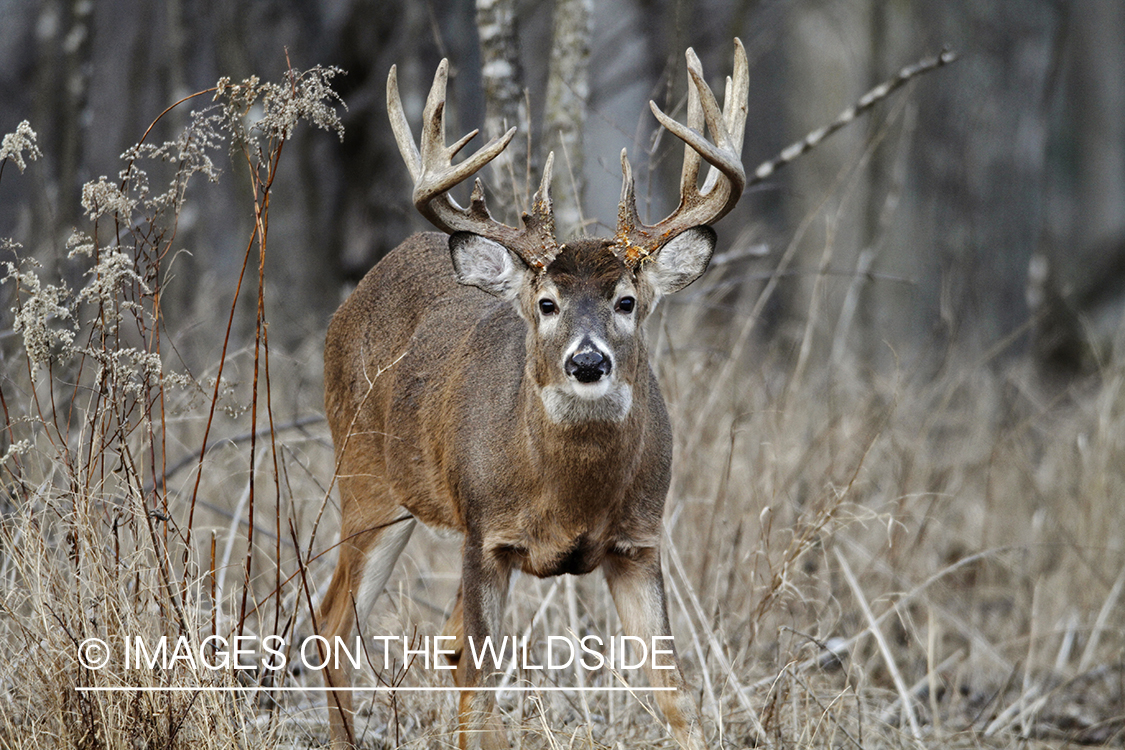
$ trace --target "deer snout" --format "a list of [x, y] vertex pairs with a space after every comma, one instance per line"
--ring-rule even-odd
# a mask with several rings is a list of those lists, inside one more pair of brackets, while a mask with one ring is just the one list
[[611, 360], [595, 347], [582, 347], [566, 359], [564, 368], [567, 375], [584, 384], [595, 383], [610, 374], [612, 368]]

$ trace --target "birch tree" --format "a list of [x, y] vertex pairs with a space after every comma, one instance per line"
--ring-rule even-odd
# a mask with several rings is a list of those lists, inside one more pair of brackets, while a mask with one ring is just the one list
[[497, 218], [512, 223], [517, 212], [523, 209], [527, 202], [530, 166], [527, 144], [528, 115], [518, 48], [515, 0], [476, 0], [477, 25], [481, 49], [482, 79], [486, 102], [485, 133], [488, 139], [502, 134], [513, 125], [522, 130], [491, 164], [493, 192], [489, 199], [489, 206]]
[[583, 137], [587, 102], [589, 94], [589, 61], [593, 5], [592, 0], [557, 0], [554, 7], [552, 45], [544, 119], [545, 147], [556, 152], [556, 158], [552, 189], [556, 221], [561, 237], [584, 233], [582, 206], [586, 189]]

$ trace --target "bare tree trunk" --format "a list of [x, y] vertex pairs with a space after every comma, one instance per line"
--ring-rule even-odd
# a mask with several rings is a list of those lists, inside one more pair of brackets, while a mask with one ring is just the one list
[[516, 136], [506, 150], [491, 163], [493, 194], [490, 198], [490, 208], [496, 216], [511, 223], [515, 213], [523, 210], [527, 203], [530, 164], [526, 136], [529, 119], [522, 83], [523, 77], [518, 52], [515, 10], [515, 0], [476, 0], [477, 24], [481, 47], [482, 77], [486, 103], [485, 132], [488, 139], [501, 134], [515, 125], [523, 131]]
[[1075, 93], [1081, 115], [1075, 117], [1079, 165], [1082, 175], [1078, 205], [1082, 206], [1082, 222], [1075, 228], [1081, 245], [1088, 248], [1110, 237], [1119, 235], [1125, 227], [1125, 123], [1121, 116], [1125, 109], [1125, 87], [1121, 83], [1125, 74], [1125, 51], [1119, 35], [1125, 27], [1125, 6], [1115, 2], [1098, 2], [1071, 14], [1074, 25], [1073, 32], [1081, 42], [1077, 46]]
[[1125, 29], [1125, 6], [1112, 0], [1100, 0], [1077, 7], [1063, 6], [1065, 35], [1062, 55], [1071, 62], [1059, 64], [1067, 72], [1059, 89], [1071, 95], [1065, 108], [1050, 106], [1062, 121], [1058, 140], [1073, 144], [1072, 176], [1055, 167], [1045, 202], [1049, 208], [1046, 231], [1029, 268], [1027, 297], [1034, 318], [1033, 351], [1045, 372], [1057, 375], [1091, 372], [1108, 357], [1120, 338], [1120, 301], [1125, 291], [1125, 126], [1120, 114], [1125, 108], [1125, 50], [1119, 42]]
[[[779, 333], [799, 343], [795, 374], [819, 363], [833, 337], [837, 337], [838, 313], [846, 303], [847, 286], [827, 273], [830, 268], [855, 267], [859, 263], [858, 250], [866, 244], [864, 214], [848, 206], [865, 206], [871, 197], [872, 177], [869, 170], [858, 172], [844, 187], [838, 177], [852, 168], [863, 149], [865, 123], [841, 132], [818, 147], [800, 167], [785, 177], [793, 194], [787, 203], [794, 226], [813, 219], [796, 248], [793, 262], [802, 275], [780, 289], [789, 324]], [[796, 87], [785, 103], [789, 131], [796, 137], [820, 127], [861, 95], [878, 78], [872, 74], [873, 56], [879, 46], [872, 17], [876, 12], [865, 5], [799, 4], [790, 12], [786, 33], [787, 75]]]
[[589, 95], [589, 62], [593, 0], [557, 0], [554, 8], [553, 37], [544, 121], [545, 139], [550, 149], [557, 152], [552, 190], [555, 206], [555, 216], [560, 236], [584, 235], [583, 203], [586, 189], [583, 137], [587, 102]]
[[57, 247], [76, 221], [78, 204], [70, 198], [80, 191], [82, 167], [85, 158], [89, 99], [92, 65], [93, 14], [94, 4], [75, 0], [42, 3], [38, 28], [42, 39], [35, 68], [35, 116], [43, 150], [57, 159], [56, 175], [61, 196], [54, 208], [58, 215], [49, 219], [59, 233], [49, 241]]
[[1028, 266], [1044, 227], [1043, 195], [1048, 179], [1047, 146], [1049, 92], [1058, 58], [1057, 40], [1064, 20], [1062, 5], [1051, 3], [978, 2], [918, 4], [916, 25], [943, 39], [963, 38], [967, 53], [933, 91], [927, 106], [931, 113], [919, 119], [919, 136], [929, 147], [916, 150], [916, 174], [930, 186], [920, 211], [928, 226], [916, 222], [912, 230], [919, 258], [928, 258], [920, 274], [930, 310], [939, 310], [946, 333], [954, 339], [984, 347], [1004, 337], [1028, 320], [1029, 311], [1025, 297]]

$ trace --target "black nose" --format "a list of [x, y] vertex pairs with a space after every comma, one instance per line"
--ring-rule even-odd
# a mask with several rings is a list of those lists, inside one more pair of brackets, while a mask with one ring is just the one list
[[611, 369], [611, 364], [609, 359], [596, 349], [584, 349], [568, 358], [565, 367], [566, 374], [583, 383], [593, 383], [608, 375]]

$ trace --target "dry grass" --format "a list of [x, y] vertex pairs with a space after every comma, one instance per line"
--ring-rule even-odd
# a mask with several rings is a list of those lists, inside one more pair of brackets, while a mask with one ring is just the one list
[[[1033, 741], [1120, 745], [1122, 682], [1120, 609], [1123, 509], [1115, 500], [1121, 479], [1122, 420], [1118, 376], [1046, 397], [1020, 360], [954, 369], [937, 381], [875, 380], [826, 375], [788, 393], [774, 363], [741, 368], [727, 404], [710, 416], [696, 411], [720, 365], [683, 354], [665, 381], [673, 383], [681, 454], [668, 507], [665, 576], [678, 646], [722, 746], [885, 747], [1009, 746]], [[642, 697], [598, 696], [588, 702], [547, 694], [537, 703], [512, 697], [506, 704], [530, 748], [579, 745], [637, 747], [672, 746]], [[414, 540], [371, 633], [438, 633], [455, 587], [456, 544], [442, 540]], [[538, 615], [531, 641], [569, 632], [620, 632], [604, 586], [597, 575], [578, 580], [515, 582], [509, 624], [518, 633]], [[408, 732], [407, 726], [452, 728], [450, 706], [444, 716], [423, 699], [398, 697], [401, 734], [424, 748], [427, 735]], [[376, 698], [369, 731], [393, 740], [392, 705]]]
[[[1123, 647], [1125, 407], [1122, 367], [1108, 364], [1097, 378], [1064, 387], [1043, 383], [1020, 357], [951, 357], [937, 376], [919, 376], [903, 367], [871, 373], [802, 356], [797, 367], [757, 339], [751, 325], [760, 296], [750, 289], [722, 327], [707, 321], [708, 294], [671, 307], [651, 330], [679, 442], [676, 475], [666, 514], [665, 577], [677, 648], [700, 697], [716, 747], [1029, 747], [1076, 743], [1121, 745], [1125, 681]], [[196, 647], [206, 635], [277, 634], [293, 645], [313, 631], [309, 613], [332, 572], [335, 517], [331, 488], [333, 461], [316, 389], [303, 386], [318, 348], [271, 360], [263, 325], [269, 294], [245, 296], [231, 311], [257, 321], [258, 337], [195, 378], [180, 377], [162, 340], [175, 339], [178, 322], [159, 319], [162, 259], [173, 249], [175, 213], [155, 215], [156, 203], [120, 204], [120, 191], [104, 184], [90, 196], [91, 229], [77, 241], [76, 268], [97, 269], [76, 292], [50, 286], [28, 265], [12, 271], [5, 286], [28, 326], [4, 342], [3, 522], [0, 528], [0, 746], [85, 748], [310, 746], [327, 737], [317, 675], [299, 669], [253, 671], [82, 667], [78, 646], [86, 639], [185, 637]], [[520, 692], [501, 697], [516, 747], [673, 747], [647, 694]], [[418, 639], [438, 634], [457, 585], [458, 542], [422, 533], [409, 546], [365, 633]], [[509, 611], [510, 630], [541, 644], [550, 635], [620, 632], [605, 584], [596, 576], [515, 580]], [[362, 703], [359, 733], [368, 747], [448, 747], [453, 743], [453, 698], [447, 693], [378, 692]], [[373, 650], [360, 685], [441, 686], [449, 678], [403, 656], [400, 644], [389, 666]], [[274, 178], [287, 130], [233, 138], [261, 187]], [[80, 688], [188, 688], [200, 686], [298, 688], [296, 692], [88, 692]], [[262, 221], [248, 246], [250, 288], [256, 256], [265, 257], [269, 207], [260, 191], [248, 205]], [[514, 671], [512, 684], [576, 685], [578, 674]], [[313, 418], [284, 425], [273, 417], [282, 400]], [[236, 90], [220, 123], [246, 109]], [[614, 675], [598, 673], [587, 684], [617, 684]], [[126, 258], [112, 274], [106, 258]]]

